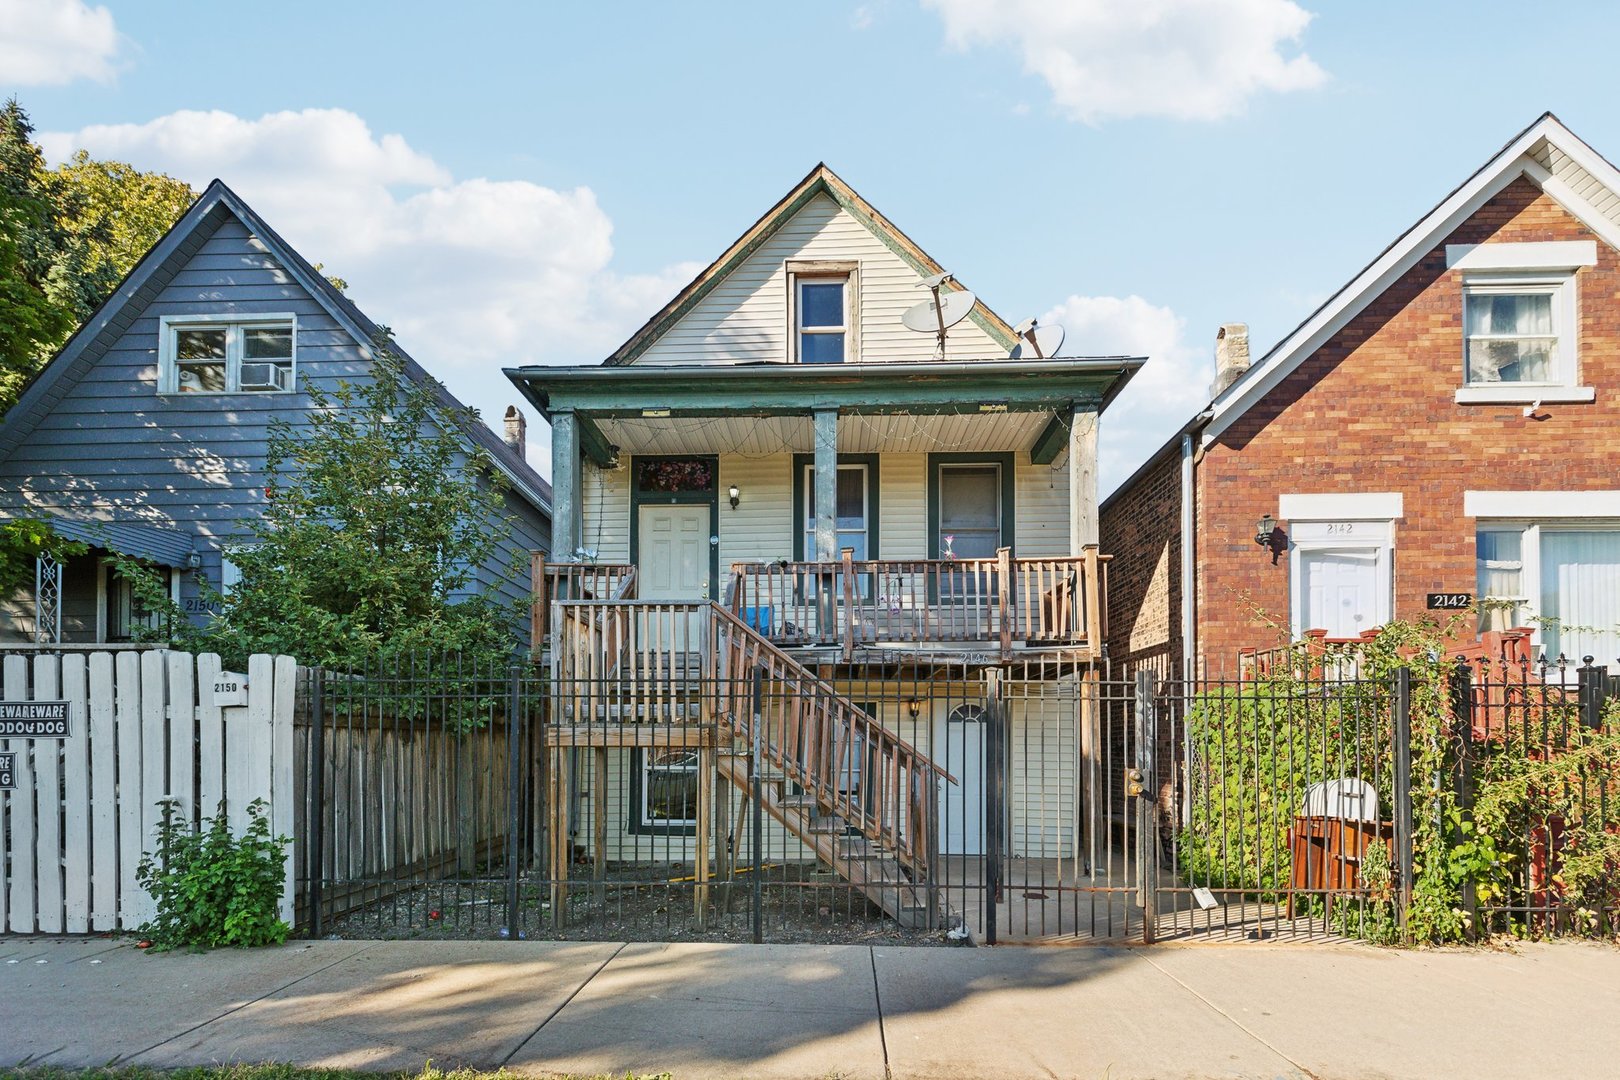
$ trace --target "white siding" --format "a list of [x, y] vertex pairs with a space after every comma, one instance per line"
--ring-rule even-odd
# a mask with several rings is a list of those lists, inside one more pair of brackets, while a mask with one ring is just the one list
[[1057, 682], [1011, 681], [1004, 684], [1010, 723], [1010, 780], [1007, 793], [1011, 827], [1010, 846], [1015, 856], [1050, 858], [1072, 856], [1075, 842], [1074, 815], [1077, 799], [1076, 771], [1079, 703], [1077, 689], [1072, 678]]
[[[718, 514], [721, 575], [736, 561], [770, 561], [794, 557], [792, 454], [782, 453], [763, 456], [721, 455], [718, 482], [721, 495]], [[892, 453], [879, 456], [879, 558], [910, 559], [927, 557], [926, 484], [926, 453]], [[1068, 468], [1028, 465], [1026, 454], [1024, 464], [1015, 463], [1015, 551], [1026, 558], [1068, 555]], [[630, 466], [605, 471], [588, 465], [583, 471], [583, 533], [586, 547], [597, 549], [599, 562], [630, 562], [629, 509]], [[741, 491], [738, 510], [732, 510], [724, 495], [733, 482]]]
[[[933, 336], [906, 330], [900, 322], [901, 312], [929, 295], [917, 286], [922, 277], [878, 237], [826, 195], [811, 200], [638, 358], [637, 363], [703, 363], [782, 362], [789, 359], [787, 261], [800, 259], [858, 261], [860, 359], [867, 361], [929, 361], [933, 355]], [[969, 318], [950, 330], [946, 357], [951, 360], [1004, 357], [1007, 351]]]

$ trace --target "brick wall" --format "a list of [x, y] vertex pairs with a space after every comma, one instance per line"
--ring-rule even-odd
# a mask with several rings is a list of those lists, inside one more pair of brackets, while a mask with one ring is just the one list
[[1179, 660], [1181, 632], [1179, 575], [1181, 554], [1179, 530], [1181, 495], [1179, 444], [1170, 448], [1127, 488], [1107, 502], [1100, 512], [1100, 548], [1114, 557], [1109, 567], [1109, 657], [1136, 666], [1151, 660]]
[[[1274, 565], [1253, 540], [1255, 520], [1265, 513], [1277, 514], [1282, 493], [1400, 491], [1406, 516], [1395, 523], [1394, 614], [1398, 619], [1422, 616], [1426, 591], [1475, 591], [1474, 521], [1463, 515], [1464, 490], [1595, 490], [1620, 488], [1620, 254], [1598, 240], [1598, 265], [1578, 271], [1580, 384], [1597, 387], [1596, 403], [1544, 405], [1539, 420], [1524, 417], [1522, 405], [1458, 405], [1453, 396], [1462, 383], [1462, 272], [1446, 270], [1444, 244], [1598, 239], [1553, 200], [1521, 178], [1484, 206], [1211, 445], [1198, 469], [1199, 617], [1200, 650], [1207, 663], [1232, 667], [1237, 648], [1274, 642], [1277, 631], [1252, 613], [1257, 606], [1286, 629], [1289, 605], [1287, 556]], [[1113, 580], [1130, 579], [1125, 563], [1152, 564], [1154, 551], [1126, 548], [1115, 538]], [[1118, 632], [1130, 633], [1127, 617]]]

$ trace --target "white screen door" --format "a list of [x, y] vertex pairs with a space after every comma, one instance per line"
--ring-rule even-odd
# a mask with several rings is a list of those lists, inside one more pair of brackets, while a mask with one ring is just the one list
[[1377, 548], [1357, 549], [1321, 549], [1300, 551], [1301, 600], [1300, 619], [1295, 631], [1326, 630], [1329, 637], [1355, 637], [1386, 622], [1390, 589], [1385, 561]]

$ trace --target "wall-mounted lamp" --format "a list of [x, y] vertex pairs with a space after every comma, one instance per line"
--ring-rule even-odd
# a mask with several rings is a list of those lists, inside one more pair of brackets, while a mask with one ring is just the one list
[[740, 500], [740, 488], [735, 484], [729, 485], [728, 494], [730, 506], [734, 511], [738, 508]]
[[1276, 566], [1280, 554], [1287, 546], [1286, 536], [1279, 527], [1277, 521], [1268, 513], [1257, 521], [1255, 539], [1256, 544], [1270, 551], [1272, 564]]
[[909, 715], [912, 720], [916, 720], [920, 715], [921, 707], [920, 699], [914, 698], [907, 701], [907, 710]]

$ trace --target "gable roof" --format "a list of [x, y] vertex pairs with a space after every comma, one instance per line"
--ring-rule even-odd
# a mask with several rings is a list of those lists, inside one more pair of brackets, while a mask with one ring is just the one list
[[[678, 322], [736, 268], [816, 196], [827, 195], [924, 277], [943, 272], [944, 268], [823, 163], [818, 163], [805, 177], [603, 362], [607, 365], [630, 364]], [[1008, 350], [1018, 342], [1012, 327], [977, 299], [968, 317]]]
[[1513, 138], [1492, 158], [1396, 240], [1247, 371], [1210, 402], [1203, 440], [1211, 441], [1254, 406], [1342, 328], [1480, 208], [1510, 184], [1524, 177], [1539, 188], [1611, 246], [1620, 249], [1620, 172], [1548, 111]]
[[[32, 380], [0, 424], [0, 457], [8, 456], [51, 410], [82, 375], [122, 335], [159, 292], [229, 214], [236, 216], [295, 280], [364, 350], [368, 350], [382, 329], [319, 272], [223, 182], [215, 178], [169, 231], [148, 251], [113, 292]], [[515, 492], [543, 513], [551, 513], [551, 486], [516, 452], [481, 421], [469, 418], [461, 430], [490, 455], [493, 464], [508, 478]], [[396, 343], [391, 343], [410, 381], [429, 386], [442, 405], [455, 415], [465, 414], [466, 407]]]

